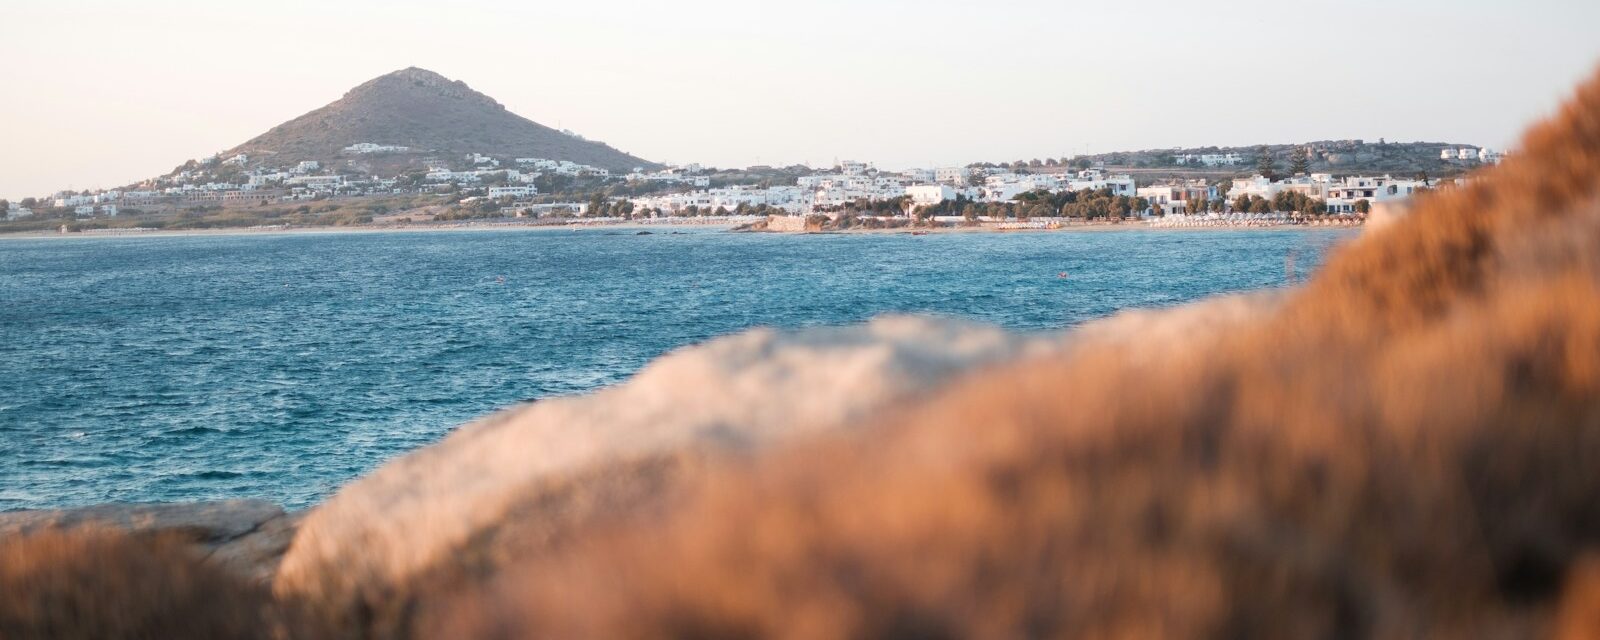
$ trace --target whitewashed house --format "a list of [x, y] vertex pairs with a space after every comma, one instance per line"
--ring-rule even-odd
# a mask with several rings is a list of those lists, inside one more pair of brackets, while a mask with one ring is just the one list
[[957, 197], [958, 193], [954, 187], [948, 184], [936, 184], [932, 185], [915, 185], [906, 187], [905, 192], [917, 206], [929, 206], [938, 204], [947, 200], [953, 200]]
[[517, 198], [530, 197], [538, 194], [537, 188], [530, 186], [500, 186], [498, 187], [489, 187], [487, 194], [490, 199], [506, 198], [504, 197]]

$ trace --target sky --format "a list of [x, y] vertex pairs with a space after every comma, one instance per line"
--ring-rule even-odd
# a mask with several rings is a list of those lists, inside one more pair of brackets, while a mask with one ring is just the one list
[[887, 169], [1181, 146], [1261, 144], [1348, 138], [1451, 142], [1509, 148], [1527, 124], [1547, 114], [1600, 63], [1600, 3], [1593, 0], [1351, 0], [1342, 2], [1129, 0], [1115, 3], [1062, 0], [815, 0], [774, 5], [716, 0], [577, 2], [333, 0], [4, 0], [0, 2], [0, 199], [42, 196], [58, 190], [108, 188], [165, 173], [183, 161], [223, 150], [338, 97], [366, 79], [414, 65], [464, 81], [527, 118], [584, 135], [650, 160], [724, 167], [864, 160]]

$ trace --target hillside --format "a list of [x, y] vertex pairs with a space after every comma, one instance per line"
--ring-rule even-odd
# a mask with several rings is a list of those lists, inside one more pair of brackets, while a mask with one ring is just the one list
[[397, 155], [417, 162], [424, 156], [454, 156], [475, 153], [504, 158], [535, 157], [570, 161], [623, 172], [638, 167], [654, 168], [660, 166], [608, 146], [564, 133], [516, 115], [490, 97], [433, 72], [413, 67], [380, 76], [350, 90], [339, 100], [284, 123], [222, 154], [224, 158], [240, 153], [281, 165], [311, 159], [325, 162], [380, 159], [342, 153], [343, 148], [360, 143], [410, 147], [404, 154], [382, 154], [392, 161]]

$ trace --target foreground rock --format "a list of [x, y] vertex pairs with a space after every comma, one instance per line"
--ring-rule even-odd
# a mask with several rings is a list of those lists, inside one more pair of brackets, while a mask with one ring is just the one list
[[261, 580], [269, 580], [293, 536], [298, 516], [287, 514], [277, 505], [257, 500], [230, 500], [226, 501], [180, 504], [111, 504], [64, 510], [35, 510], [0, 513], [0, 538], [58, 530], [96, 528], [120, 530], [139, 535], [175, 537], [195, 546], [207, 560], [241, 575]]
[[[467, 425], [436, 445], [416, 451], [351, 484], [307, 517], [275, 583], [280, 594], [303, 596], [337, 607], [394, 600], [394, 590], [445, 561], [458, 568], [476, 554], [488, 566], [499, 561], [493, 539], [513, 540], [521, 549], [559, 543], [572, 527], [610, 513], [632, 509], [659, 497], [704, 455], [746, 454], [799, 435], [830, 430], [927, 391], [975, 368], [1050, 350], [1051, 339], [1014, 335], [993, 327], [934, 318], [888, 317], [860, 326], [783, 332], [760, 329], [672, 353], [649, 365], [628, 383], [587, 396], [547, 400]], [[496, 536], [508, 520], [528, 524], [513, 535]]]

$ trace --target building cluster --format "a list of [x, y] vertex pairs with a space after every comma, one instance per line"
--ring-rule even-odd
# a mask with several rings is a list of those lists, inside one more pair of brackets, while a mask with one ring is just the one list
[[710, 183], [710, 177], [702, 175], [695, 175], [703, 171], [699, 165], [693, 164], [682, 167], [671, 167], [659, 171], [647, 173], [640, 169], [636, 169], [624, 177], [628, 182], [641, 182], [671, 185], [685, 185], [691, 187], [708, 187]]
[[[1023, 193], [1042, 191], [1053, 192], [1109, 189], [1113, 195], [1135, 196], [1135, 179], [1126, 175], [1109, 175], [1099, 169], [1057, 173], [1018, 173], [999, 167], [952, 167], [933, 169], [914, 169], [898, 172], [880, 171], [863, 162], [844, 161], [831, 171], [798, 177], [794, 186], [752, 187], [738, 186], [645, 196], [631, 199], [635, 209], [676, 215], [691, 208], [698, 211], [737, 210], [741, 207], [767, 206], [796, 214], [831, 211], [862, 201], [883, 201], [903, 198], [913, 206], [929, 206], [952, 200], [967, 200], [975, 202], [1008, 202]], [[703, 181], [693, 186], [706, 186]]]
[[1420, 190], [1432, 187], [1434, 182], [1424, 179], [1406, 179], [1389, 176], [1373, 177], [1355, 176], [1339, 178], [1320, 173], [1277, 180], [1271, 180], [1258, 174], [1247, 179], [1236, 179], [1227, 195], [1229, 201], [1244, 196], [1257, 196], [1270, 201], [1281, 192], [1293, 192], [1326, 202], [1328, 213], [1341, 214], [1356, 213], [1360, 207], [1358, 203], [1362, 201], [1375, 205], [1407, 200]]
[[1173, 157], [1174, 163], [1178, 165], [1199, 165], [1208, 167], [1227, 166], [1234, 166], [1243, 162], [1243, 156], [1238, 153], [1228, 153], [1224, 154], [1178, 154]]
[[387, 153], [401, 153], [409, 151], [409, 147], [396, 145], [385, 145], [367, 142], [363, 142], [350, 145], [341, 150], [343, 153], [357, 155]]
[[5, 219], [12, 220], [30, 217], [35, 213], [29, 208], [17, 203], [9, 203], [5, 212]]
[[1498, 164], [1504, 157], [1504, 153], [1488, 148], [1479, 148], [1475, 149], [1470, 147], [1454, 148], [1447, 147], [1440, 150], [1440, 160], [1467, 163]]
[[[424, 159], [427, 171], [386, 178], [333, 171], [314, 159], [276, 167], [244, 154], [211, 157], [134, 188], [90, 193], [61, 192], [41, 203], [82, 217], [115, 216], [128, 209], [190, 203], [242, 204], [411, 193], [448, 192], [494, 201], [502, 210], [539, 213], [537, 180], [550, 175], [599, 181], [626, 181], [634, 192], [650, 193], [630, 199], [633, 210], [659, 216], [766, 208], [796, 214], [835, 212], [863, 202], [898, 201], [906, 212], [947, 202], [1009, 203], [1026, 193], [1104, 191], [1113, 196], [1144, 199], [1142, 215], [1176, 215], [1218, 210], [1217, 201], [1226, 199], [1225, 207], [1244, 195], [1273, 200], [1279, 193], [1292, 192], [1325, 202], [1329, 213], [1353, 213], [1367, 206], [1404, 199], [1432, 183], [1389, 176], [1336, 178], [1321, 173], [1274, 180], [1259, 175], [1235, 180], [1226, 194], [1204, 180], [1180, 180], [1140, 187], [1130, 175], [1108, 173], [1101, 164], [1082, 170], [1063, 165], [1031, 168], [981, 165], [885, 171], [863, 162], [843, 161], [831, 169], [798, 177], [792, 185], [767, 186], [737, 185], [712, 187], [711, 177], [697, 164], [649, 171], [639, 168], [617, 177], [605, 168], [549, 158], [497, 158], [475, 153], [444, 160]], [[1462, 162], [1496, 163], [1504, 156], [1490, 148], [1444, 148], [1440, 157]], [[1177, 155], [1176, 163], [1231, 167], [1243, 161], [1238, 153]], [[406, 147], [360, 142], [344, 149], [346, 153], [364, 154], [405, 151]], [[34, 211], [13, 204], [3, 213], [8, 220], [34, 215]]]
[[1181, 215], [1199, 211], [1195, 203], [1201, 201], [1213, 201], [1218, 199], [1220, 195], [1217, 185], [1209, 184], [1203, 179], [1191, 179], [1138, 188], [1135, 196], [1147, 200], [1148, 206], [1145, 215]]

